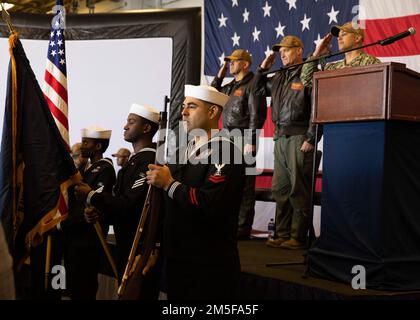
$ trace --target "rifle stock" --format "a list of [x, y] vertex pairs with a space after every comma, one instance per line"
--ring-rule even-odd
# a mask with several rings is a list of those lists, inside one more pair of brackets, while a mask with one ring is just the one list
[[151, 186], [149, 186], [148, 191], [143, 208], [140, 219], [135, 236], [133, 242], [128, 259], [122, 279], [121, 283], [118, 289], [118, 296], [121, 298], [123, 295], [127, 286], [127, 283], [130, 277], [130, 271], [132, 268], [136, 256], [137, 248], [141, 238], [150, 207]]

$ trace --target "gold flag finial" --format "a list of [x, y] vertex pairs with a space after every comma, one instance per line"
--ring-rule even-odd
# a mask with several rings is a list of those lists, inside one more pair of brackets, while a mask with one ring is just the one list
[[4, 5], [5, 4], [1, 3], [2, 11], [2, 18], [7, 25], [9, 29], [10, 34], [14, 33], [14, 29], [12, 25], [10, 15], [6, 9], [5, 10]]

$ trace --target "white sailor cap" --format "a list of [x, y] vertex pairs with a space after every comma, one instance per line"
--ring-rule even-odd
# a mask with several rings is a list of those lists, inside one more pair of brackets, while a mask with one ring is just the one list
[[130, 108], [129, 113], [132, 113], [149, 120], [155, 123], [159, 123], [160, 115], [159, 116], [159, 111], [157, 110], [153, 107], [149, 105], [140, 105], [133, 103]]
[[84, 138], [103, 139], [107, 139], [109, 140], [111, 136], [112, 130], [105, 129], [101, 127], [97, 126], [90, 126], [81, 130], [81, 137]]
[[225, 94], [220, 92], [216, 89], [214, 87], [203, 85], [196, 86], [192, 85], [185, 85], [185, 94], [184, 92], [185, 97], [192, 97], [198, 99], [223, 107], [228, 102], [229, 96]]

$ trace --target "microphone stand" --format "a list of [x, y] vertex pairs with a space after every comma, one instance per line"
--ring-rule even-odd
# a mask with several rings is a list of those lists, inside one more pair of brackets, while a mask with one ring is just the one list
[[273, 73], [280, 72], [293, 68], [303, 65], [310, 62], [325, 61], [325, 60], [335, 56], [341, 55], [349, 52], [359, 50], [376, 45], [386, 46], [387, 45], [392, 44], [390, 43], [386, 43], [387, 37], [386, 39], [380, 40], [369, 44], [363, 45], [358, 47], [332, 53], [327, 54], [317, 57], [313, 57], [312, 59], [303, 61], [303, 62], [287, 66], [282, 67], [276, 70], [263, 72], [264, 75], [272, 74]]
[[[310, 204], [309, 221], [310, 226], [308, 232], [307, 249], [303, 256], [303, 261], [295, 261], [270, 263], [266, 263], [266, 267], [271, 267], [293, 265], [305, 265], [305, 269], [302, 275], [302, 278], [308, 278], [309, 274], [308, 251], [313, 245], [316, 240], [315, 232], [313, 224], [314, 203], [315, 197], [316, 174], [317, 166], [316, 167], [317, 159], [318, 131], [319, 125], [316, 123], [315, 132], [315, 142], [313, 158], [312, 179], [310, 199]], [[321, 66], [321, 71], [324, 71], [325, 63], [326, 59], [353, 51], [358, 50], [379, 44], [383, 46], [393, 43], [394, 42], [387, 42], [388, 38], [350, 49], [320, 56], [312, 59], [308, 59], [300, 63], [283, 67], [276, 70], [263, 72], [264, 75], [280, 72], [303, 65], [310, 62], [320, 62]]]

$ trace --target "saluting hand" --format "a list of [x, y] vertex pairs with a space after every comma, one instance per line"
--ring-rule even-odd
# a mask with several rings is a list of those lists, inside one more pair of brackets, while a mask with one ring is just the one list
[[273, 65], [275, 61], [275, 52], [273, 51], [271, 51], [269, 55], [265, 58], [261, 64], [261, 68], [266, 69], [270, 69]]
[[325, 36], [324, 36], [320, 43], [317, 45], [315, 50], [313, 54], [314, 57], [319, 57], [323, 55], [328, 54], [332, 47], [332, 46], [330, 43], [333, 36], [331, 33], [329, 33]]
[[228, 65], [228, 63], [229, 62], [225, 61], [219, 71], [217, 76], [219, 79], [223, 79], [225, 76], [227, 71]]
[[149, 171], [146, 172], [147, 176], [147, 183], [152, 185], [156, 187], [164, 189], [166, 191], [174, 180], [172, 176], [168, 167], [166, 166], [162, 166], [151, 164], [148, 165]]

